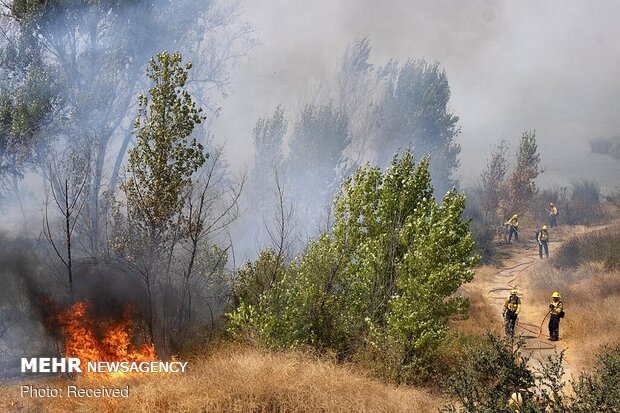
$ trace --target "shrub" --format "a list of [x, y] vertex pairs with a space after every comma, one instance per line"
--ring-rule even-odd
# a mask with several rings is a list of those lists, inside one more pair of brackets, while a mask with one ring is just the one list
[[601, 192], [600, 185], [594, 181], [586, 180], [577, 182], [573, 182], [569, 201], [564, 205], [559, 207], [560, 213], [560, 222], [566, 223], [571, 225], [580, 224], [590, 225], [601, 221], [605, 216], [600, 202], [601, 196]]
[[453, 405], [444, 407], [445, 412], [477, 413], [488, 412], [503, 412], [512, 393], [520, 389], [526, 389], [534, 385], [534, 376], [527, 366], [528, 358], [521, 355], [520, 351], [521, 343], [505, 340], [488, 332], [485, 337], [468, 349], [460, 368], [450, 379], [450, 391], [460, 402], [462, 408], [458, 409]]
[[588, 261], [594, 261], [603, 262], [607, 269], [620, 269], [620, 254], [618, 254], [618, 245], [620, 245], [620, 226], [616, 226], [599, 232], [587, 234], [579, 237], [573, 238], [563, 244], [559, 249], [553, 262], [556, 267], [563, 268], [563, 267], [574, 268]]
[[575, 399], [572, 406], [572, 411], [576, 413], [599, 412], [619, 412], [620, 410], [620, 380], [620, 344], [612, 348], [605, 348], [598, 359], [598, 366], [593, 374], [583, 374], [579, 378], [573, 385], [575, 395]]

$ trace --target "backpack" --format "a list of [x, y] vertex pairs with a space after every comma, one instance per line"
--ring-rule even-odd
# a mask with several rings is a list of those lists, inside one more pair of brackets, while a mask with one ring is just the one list
[[565, 314], [566, 313], [562, 310], [559, 314], [559, 316], [558, 314], [559, 318], [564, 318]]

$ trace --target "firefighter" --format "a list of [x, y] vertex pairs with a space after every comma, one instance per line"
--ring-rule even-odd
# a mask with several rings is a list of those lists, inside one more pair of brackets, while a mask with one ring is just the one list
[[553, 204], [555, 203], [550, 203], [549, 206], [550, 208], [548, 212], [549, 212], [548, 222], [550, 227], [552, 228], [556, 226], [557, 226], [557, 217], [559, 213], [558, 212], [557, 207]]
[[549, 307], [550, 318], [548, 328], [549, 326], [549, 339], [552, 341], [559, 341], [559, 329], [560, 319], [564, 317], [563, 305], [560, 294], [556, 291], [551, 296], [552, 300]]
[[521, 309], [521, 304], [520, 299], [518, 296], [518, 291], [514, 289], [510, 291], [510, 297], [504, 301], [502, 316], [504, 317], [505, 327], [505, 334], [508, 336], [513, 336], [516, 321]]
[[515, 240], [518, 241], [518, 234], [519, 236], [518, 227], [518, 216], [516, 213], [503, 225], [509, 225], [509, 231], [508, 242], [510, 245], [512, 238], [513, 234], [515, 236]]
[[548, 246], [549, 235], [548, 234], [548, 229], [546, 225], [543, 225], [541, 230], [537, 233], [537, 240], [539, 244], [539, 255], [541, 260], [543, 257], [543, 248], [547, 259], [549, 257]]

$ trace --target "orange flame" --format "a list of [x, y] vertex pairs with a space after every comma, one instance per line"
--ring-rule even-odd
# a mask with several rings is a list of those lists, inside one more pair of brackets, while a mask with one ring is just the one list
[[[97, 321], [91, 315], [91, 307], [89, 301], [82, 301], [74, 304], [67, 309], [58, 313], [55, 319], [59, 326], [64, 339], [65, 357], [79, 358], [82, 364], [99, 361], [118, 362], [122, 361], [133, 362], [156, 361], [155, 350], [152, 344], [144, 342], [137, 348], [133, 343], [133, 321], [130, 317], [129, 306], [120, 320], [113, 320]], [[124, 373], [115, 373], [110, 376], [120, 376]]]

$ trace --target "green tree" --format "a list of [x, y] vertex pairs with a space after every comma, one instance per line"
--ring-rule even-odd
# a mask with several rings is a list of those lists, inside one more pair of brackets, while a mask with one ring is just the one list
[[335, 350], [342, 358], [352, 355], [366, 338], [366, 343], [395, 355], [392, 367], [396, 370], [416, 362], [416, 358], [444, 337], [449, 318], [466, 311], [466, 300], [453, 296], [459, 285], [472, 279], [472, 268], [477, 259], [472, 253], [474, 245], [467, 223], [461, 220], [465, 202], [464, 196], [452, 191], [446, 194], [441, 205], [434, 200], [427, 159], [416, 165], [410, 151], [394, 158], [391, 168], [382, 173], [379, 167], [366, 165], [344, 182], [334, 204], [334, 224], [331, 234], [324, 234], [310, 244], [306, 254], [291, 264], [273, 287], [262, 295], [258, 303], [244, 302], [231, 314], [232, 328], [238, 330], [250, 326], [265, 343], [280, 346], [312, 345], [318, 348]]
[[195, 128], [204, 118], [185, 87], [191, 64], [182, 65], [181, 54], [162, 52], [152, 59], [147, 75], [154, 85], [149, 91], [149, 96], [140, 95], [138, 115], [134, 123], [137, 145], [129, 152], [128, 179], [121, 186], [126, 198], [128, 214], [128, 230], [116, 243], [117, 250], [123, 250], [125, 258], [135, 264], [144, 280], [149, 296], [149, 330], [153, 334], [153, 287], [158, 276], [170, 272], [174, 246], [180, 237], [185, 219], [181, 214], [192, 183], [192, 176], [206, 161], [208, 157], [202, 145], [190, 137]]
[[147, 75], [155, 85], [149, 91], [150, 98], [144, 95], [139, 96], [138, 115], [134, 123], [137, 145], [129, 151], [128, 171], [130, 176], [124, 187], [130, 208], [136, 219], [145, 224], [151, 240], [158, 240], [174, 215], [179, 213], [183, 205], [185, 192], [192, 181], [191, 177], [205, 162], [208, 156], [203, 147], [195, 138], [189, 139], [196, 126], [204, 119], [188, 91], [184, 89], [191, 63], [181, 66], [181, 55], [162, 52], [155, 59], [151, 59]]

